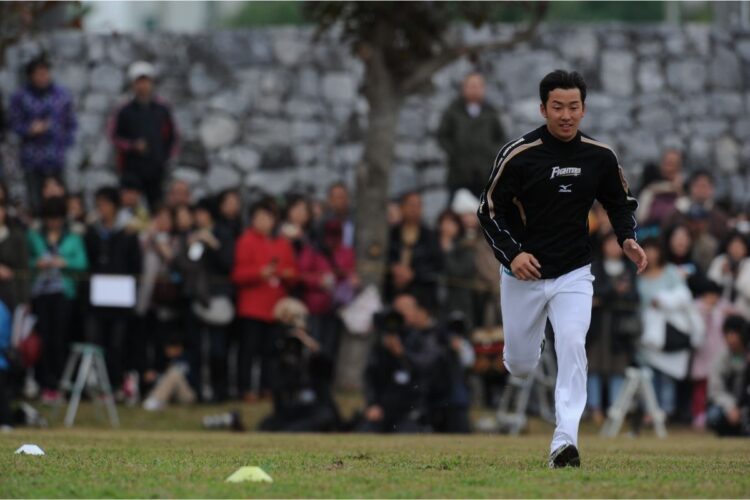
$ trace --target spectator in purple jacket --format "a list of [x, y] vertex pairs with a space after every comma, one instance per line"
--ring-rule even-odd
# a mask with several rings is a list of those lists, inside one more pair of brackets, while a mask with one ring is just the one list
[[26, 65], [27, 84], [12, 96], [8, 112], [10, 128], [21, 137], [20, 163], [25, 173], [29, 202], [34, 211], [38, 210], [41, 202], [41, 190], [45, 178], [52, 176], [62, 181], [66, 150], [73, 144], [76, 124], [71, 95], [67, 90], [53, 82], [50, 64], [45, 57], [39, 56]]

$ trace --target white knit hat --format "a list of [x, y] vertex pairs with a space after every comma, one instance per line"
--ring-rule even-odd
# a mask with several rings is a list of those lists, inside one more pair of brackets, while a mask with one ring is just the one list
[[474, 196], [467, 188], [460, 188], [455, 194], [451, 207], [452, 211], [459, 215], [477, 212], [479, 205], [479, 199]]
[[131, 82], [135, 82], [137, 80], [142, 77], [146, 77], [150, 79], [154, 78], [156, 73], [155, 68], [151, 63], [144, 61], [136, 61], [129, 66], [128, 72], [128, 76]]

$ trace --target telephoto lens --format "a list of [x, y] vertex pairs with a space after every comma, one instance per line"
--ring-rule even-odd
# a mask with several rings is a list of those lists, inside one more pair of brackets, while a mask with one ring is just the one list
[[212, 415], [208, 415], [203, 418], [203, 428], [207, 430], [230, 430], [238, 432], [241, 432], [245, 430], [239, 411], [233, 411]]

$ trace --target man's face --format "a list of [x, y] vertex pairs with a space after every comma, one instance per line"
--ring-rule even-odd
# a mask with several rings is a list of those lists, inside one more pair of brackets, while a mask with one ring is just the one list
[[273, 230], [275, 223], [275, 219], [274, 215], [270, 212], [263, 209], [259, 209], [254, 213], [252, 220], [252, 225], [255, 230], [260, 233], [264, 235], [269, 235]]
[[407, 295], [403, 295], [396, 298], [393, 304], [393, 308], [400, 314], [403, 316], [405, 325], [409, 327], [418, 327], [418, 305], [414, 297]]
[[462, 88], [462, 93], [464, 100], [468, 103], [482, 103], [484, 100], [486, 92], [486, 88], [484, 78], [476, 73], [467, 77], [464, 82]]
[[45, 198], [60, 197], [65, 195], [65, 189], [56, 179], [52, 178], [48, 178], [44, 183], [42, 191], [42, 197]]
[[97, 212], [102, 219], [106, 221], [110, 221], [114, 219], [116, 215], [117, 211], [117, 207], [109, 200], [104, 198], [97, 198], [95, 202]]
[[694, 202], [703, 204], [713, 199], [714, 191], [714, 187], [710, 179], [706, 175], [701, 175], [693, 180], [690, 186], [690, 197]]
[[579, 88], [567, 89], [562, 89], [558, 88], [551, 91], [548, 96], [547, 102], [540, 105], [540, 111], [546, 120], [548, 129], [553, 136], [563, 141], [568, 141], [573, 139], [577, 135], [579, 124], [585, 113], [585, 106], [582, 101]]
[[154, 224], [157, 230], [161, 232], [170, 232], [172, 229], [172, 218], [170, 213], [167, 209], [162, 209], [153, 216]]
[[190, 205], [191, 200], [191, 195], [189, 186], [183, 182], [179, 181], [172, 184], [168, 197], [168, 202], [170, 206]]
[[147, 77], [139, 77], [133, 84], [134, 92], [138, 98], [147, 99], [151, 97], [153, 90], [153, 80]]
[[197, 227], [203, 229], [210, 228], [213, 223], [213, 219], [210, 213], [206, 209], [200, 208], [195, 210], [195, 222]]
[[133, 208], [137, 206], [139, 202], [140, 196], [139, 192], [134, 189], [125, 188], [120, 191], [122, 205], [126, 207]]
[[722, 296], [718, 293], [714, 292], [708, 292], [703, 295], [703, 301], [706, 305], [710, 307], [714, 307], [719, 301], [721, 297]]
[[349, 209], [349, 197], [346, 189], [340, 186], [336, 186], [329, 191], [328, 204], [330, 208], [334, 213], [343, 215], [347, 213]]
[[82, 199], [78, 197], [69, 197], [67, 200], [67, 213], [69, 218], [77, 219], [85, 215], [85, 211]]
[[682, 169], [682, 155], [678, 151], [670, 150], [663, 154], [660, 166], [661, 173], [664, 179], [671, 181], [675, 179], [680, 173]]
[[229, 193], [223, 200], [221, 205], [220, 210], [223, 216], [230, 219], [239, 218], [242, 208], [241, 203], [241, 199], [237, 193]]
[[746, 258], [748, 251], [747, 247], [741, 238], [737, 237], [733, 237], [730, 241], [727, 246], [727, 253], [731, 259], [735, 262], [739, 262]]
[[476, 213], [470, 212], [468, 213], [460, 214], [459, 216], [464, 228], [469, 231], [479, 228], [479, 220]]
[[661, 251], [658, 246], [652, 245], [642, 247], [646, 255], [649, 268], [661, 268]]
[[410, 195], [405, 199], [404, 199], [401, 205], [402, 219], [404, 223], [411, 224], [417, 224], [421, 222], [422, 216], [422, 206], [421, 197], [417, 195]]
[[49, 68], [43, 65], [38, 65], [33, 71], [31, 75], [31, 82], [34, 87], [41, 89], [47, 88], [51, 81], [51, 73]]
[[738, 332], [730, 331], [725, 334], [725, 340], [728, 348], [731, 352], [736, 353], [741, 353], [744, 351], [744, 347], [741, 336]]

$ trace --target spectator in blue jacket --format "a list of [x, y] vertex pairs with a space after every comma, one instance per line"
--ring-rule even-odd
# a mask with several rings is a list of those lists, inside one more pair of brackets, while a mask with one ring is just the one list
[[11, 313], [4, 303], [0, 301], [0, 432], [9, 429], [11, 425], [11, 419], [10, 402], [11, 394], [10, 387], [11, 383], [10, 378], [10, 363], [7, 354], [11, 345]]

